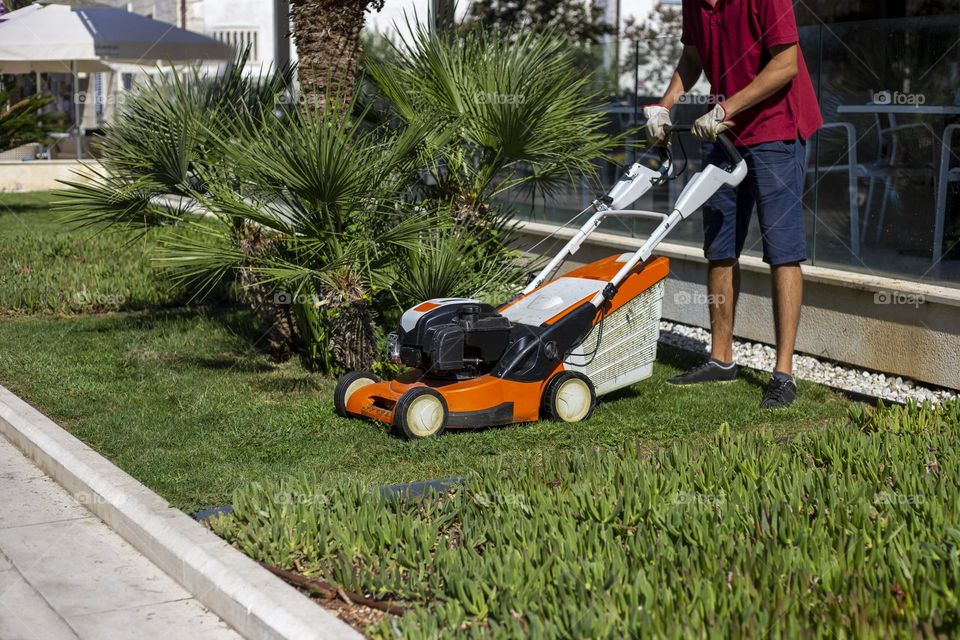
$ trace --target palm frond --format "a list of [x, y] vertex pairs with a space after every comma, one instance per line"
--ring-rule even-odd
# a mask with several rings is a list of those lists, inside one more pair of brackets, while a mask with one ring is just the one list
[[607, 120], [600, 108], [601, 98], [590, 91], [591, 79], [578, 70], [568, 44], [556, 34], [526, 34], [508, 40], [478, 29], [461, 35], [453, 44], [422, 26], [413, 26], [409, 35], [395, 47], [394, 54], [385, 61], [370, 61], [370, 74], [384, 101], [391, 105], [396, 117], [408, 124], [427, 121], [456, 134], [431, 148], [437, 164], [430, 174], [437, 183], [450, 185], [446, 190], [465, 191], [482, 200], [523, 184], [535, 184], [539, 190], [549, 192], [580, 175], [594, 176], [597, 170], [596, 161], [620, 145], [626, 134], [611, 135], [605, 131]]

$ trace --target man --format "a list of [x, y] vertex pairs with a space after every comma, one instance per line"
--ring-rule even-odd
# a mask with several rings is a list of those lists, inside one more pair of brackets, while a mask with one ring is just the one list
[[[799, 263], [806, 259], [802, 198], [806, 140], [823, 124], [814, 90], [798, 44], [798, 33], [791, 0], [683, 0], [682, 55], [662, 102], [644, 108], [648, 137], [652, 144], [666, 144], [671, 109], [705, 72], [717, 104], [694, 124], [693, 133], [703, 141], [712, 142], [726, 130], [748, 164], [749, 174], [737, 188], [723, 188], [703, 207], [704, 253], [709, 263], [708, 284], [712, 345], [710, 360], [669, 382], [682, 385], [735, 380], [738, 372], [733, 353], [733, 327], [740, 277], [738, 260], [755, 204], [762, 233], [763, 259], [772, 267], [772, 296], [777, 353], [776, 367], [760, 406], [767, 408], [787, 406], [796, 398], [796, 386], [792, 378], [793, 354], [802, 300], [802, 276]], [[723, 157], [716, 145], [707, 154], [705, 161], [720, 165]]]

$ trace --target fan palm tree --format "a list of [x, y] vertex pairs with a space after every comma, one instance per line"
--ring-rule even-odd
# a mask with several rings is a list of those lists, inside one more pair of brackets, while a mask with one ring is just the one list
[[[80, 171], [80, 179], [63, 181], [69, 189], [58, 192], [63, 198], [57, 205], [67, 212], [72, 223], [78, 226], [118, 225], [142, 232], [151, 227], [176, 225], [195, 212], [195, 193], [205, 190], [200, 178], [224, 158], [219, 149], [221, 140], [230, 138], [240, 127], [246, 130], [269, 121], [283, 100], [294, 72], [292, 68], [267, 70], [255, 75], [244, 74], [250, 50], [244, 50], [224, 72], [211, 76], [194, 69], [185, 79], [176, 74], [149, 77], [143, 87], [129, 94], [114, 123], [110, 125], [100, 146], [102, 153], [101, 168], [91, 164]], [[288, 313], [282, 313], [269, 303], [268, 292], [245, 272], [240, 274], [241, 298], [260, 313], [262, 322], [270, 328], [267, 338], [269, 345], [281, 352], [286, 350], [295, 333], [294, 321]], [[237, 224], [229, 230], [249, 254], [265, 250], [262, 234], [254, 226]]]
[[598, 160], [620, 143], [625, 134], [611, 136], [603, 130], [608, 121], [599, 107], [602, 99], [589, 91], [590, 80], [574, 64], [569, 46], [555, 35], [524, 34], [507, 38], [479, 29], [470, 30], [452, 42], [421, 25], [412, 28], [411, 35], [396, 46], [395, 54], [384, 60], [369, 61], [370, 74], [393, 118], [409, 125], [428, 125], [448, 135], [432, 137], [421, 161], [426, 168], [420, 186], [423, 195], [450, 204], [457, 218], [477, 230], [485, 227], [491, 215], [491, 203], [495, 197], [522, 186], [548, 193], [572, 182], [575, 176], [596, 176]]
[[[294, 69], [269, 70], [254, 76], [244, 75], [244, 68], [249, 55], [249, 50], [240, 53], [234, 63], [223, 72], [215, 75], [206, 75], [195, 69], [184, 79], [175, 73], [148, 77], [145, 86], [124, 96], [125, 101], [116, 119], [108, 128], [100, 146], [102, 157], [100, 170], [90, 165], [81, 171], [82, 180], [65, 181], [71, 190], [62, 192], [65, 199], [61, 204], [77, 225], [117, 224], [139, 228], [175, 224], [189, 209], [188, 197], [198, 188], [197, 177], [201, 169], [220, 161], [216, 140], [230, 135], [233, 128], [259, 123], [281, 103]], [[169, 195], [181, 197], [171, 208]]]
[[[207, 191], [194, 194], [203, 208], [213, 213], [222, 224], [191, 223], [202, 233], [177, 236], [166, 243], [162, 261], [199, 289], [209, 288], [226, 276], [247, 276], [272, 292], [274, 304], [287, 308], [298, 330], [297, 341], [323, 370], [370, 368], [376, 360], [376, 306], [384, 295], [390, 295], [401, 273], [399, 266], [409, 251], [417, 249], [424, 238], [436, 235], [440, 217], [405, 198], [416, 174], [415, 147], [423, 142], [426, 131], [413, 127], [387, 133], [364, 126], [363, 119], [346, 118], [332, 102], [321, 110], [299, 109], [291, 113], [288, 121], [273, 121], [264, 126], [245, 126], [222, 142], [223, 163], [202, 170], [200, 177]], [[263, 250], [249, 252], [236, 228], [255, 227]]]

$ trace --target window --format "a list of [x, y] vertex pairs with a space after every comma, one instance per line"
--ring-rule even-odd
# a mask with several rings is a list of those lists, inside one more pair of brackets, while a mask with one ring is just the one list
[[219, 29], [213, 31], [213, 37], [234, 48], [237, 53], [249, 47], [250, 54], [247, 62], [254, 63], [259, 62], [258, 41], [258, 31], [255, 29]]

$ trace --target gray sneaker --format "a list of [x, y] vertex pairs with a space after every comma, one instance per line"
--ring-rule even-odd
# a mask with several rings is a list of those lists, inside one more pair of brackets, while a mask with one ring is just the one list
[[789, 406], [795, 399], [797, 394], [797, 388], [792, 376], [779, 372], [774, 372], [768, 385], [763, 399], [761, 403], [761, 408], [777, 408]]
[[698, 365], [685, 373], [670, 379], [666, 382], [673, 385], [687, 385], [714, 382], [727, 382], [735, 380], [737, 378], [739, 367], [733, 363], [723, 363], [712, 358], [707, 361]]

